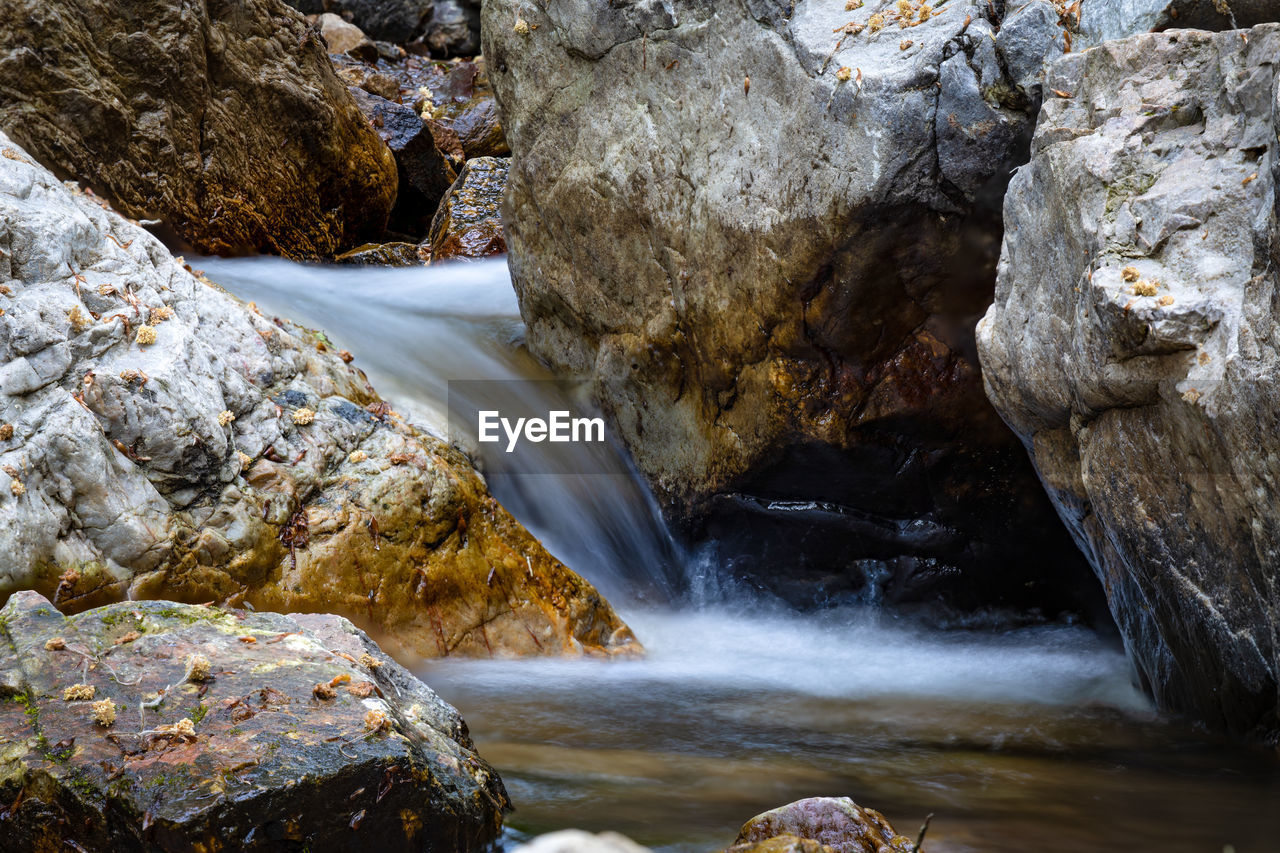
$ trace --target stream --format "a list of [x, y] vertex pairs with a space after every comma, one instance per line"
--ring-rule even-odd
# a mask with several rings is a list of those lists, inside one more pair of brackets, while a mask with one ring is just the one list
[[[719, 583], [713, 560], [683, 552], [666, 531], [651, 497], [616, 446], [547, 445], [523, 468], [480, 458], [494, 495], [557, 555], [606, 594], [649, 651], [642, 660], [438, 660], [416, 664], [417, 673], [464, 715], [481, 754], [499, 770], [516, 808], [507, 821], [509, 843], [555, 829], [615, 830], [663, 851], [712, 851], [727, 847], [746, 818], [804, 796], [845, 795], [885, 813], [901, 833], [914, 837], [926, 814], [934, 814], [925, 848], [932, 853], [1125, 851], [1271, 853], [1280, 849], [1280, 766], [1274, 750], [1234, 745], [1157, 714], [1134, 686], [1122, 650], [1083, 626], [1047, 625], [1006, 631], [926, 628], [872, 607], [800, 614]], [[199, 261], [214, 281], [268, 311], [323, 330], [401, 411], [441, 435], [447, 434], [449, 395], [475, 394], [513, 405], [549, 405], [558, 393], [548, 374], [519, 347], [523, 328], [505, 265], [502, 261], [412, 269], [310, 266], [262, 258]]]

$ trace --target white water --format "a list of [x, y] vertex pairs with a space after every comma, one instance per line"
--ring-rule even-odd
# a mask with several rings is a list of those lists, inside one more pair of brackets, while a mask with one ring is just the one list
[[[807, 615], [779, 611], [731, 592], [716, 591], [714, 566], [694, 570], [667, 533], [646, 490], [614, 448], [598, 448], [585, 467], [572, 451], [545, 445], [534, 467], [555, 475], [488, 471], [494, 494], [559, 557], [606, 592], [649, 649], [644, 660], [437, 661], [420, 668], [429, 683], [464, 713], [483, 755], [498, 767], [518, 808], [508, 823], [516, 834], [573, 826], [618, 830], [670, 851], [716, 850], [730, 842], [738, 824], [758, 811], [810, 794], [847, 794], [885, 811], [907, 833], [926, 812], [938, 811], [930, 851], [1219, 851], [1231, 843], [1239, 853], [1268, 850], [1280, 827], [1269, 805], [1280, 792], [1275, 762], [1223, 746], [1158, 718], [1132, 684], [1124, 656], [1082, 627], [1050, 626], [995, 632], [929, 630], [871, 608]], [[548, 378], [519, 347], [524, 330], [503, 262], [404, 270], [313, 266], [255, 259], [201, 262], [212, 279], [263, 309], [324, 330], [401, 410], [442, 432], [448, 384], [452, 380], [496, 380], [489, 393], [523, 406], [559, 403], [545, 384], [515, 381]]]

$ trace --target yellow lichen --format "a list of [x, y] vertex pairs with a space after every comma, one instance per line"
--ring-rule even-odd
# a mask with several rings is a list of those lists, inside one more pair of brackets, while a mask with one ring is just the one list
[[357, 464], [367, 460], [368, 456], [366, 452], [362, 450], [353, 450], [348, 456], [348, 461], [353, 464]]
[[324, 701], [331, 700], [336, 697], [336, 691], [329, 684], [323, 683], [316, 683], [313, 687], [313, 695], [316, 699]]
[[885, 21], [885, 15], [882, 13], [876, 13], [871, 16], [867, 25], [871, 32], [873, 33], [877, 32], [883, 28]]
[[897, 13], [900, 19], [905, 23], [910, 22], [914, 16], [915, 10], [910, 0], [897, 0], [896, 7]]
[[93, 320], [81, 310], [80, 306], [76, 305], [71, 308], [67, 315], [73, 329], [77, 334], [89, 328], [93, 325]]
[[927, 3], [922, 4], [918, 12], [918, 22], [923, 23], [931, 18], [933, 11], [929, 5]]
[[519, 35], [526, 36], [530, 34], [531, 28], [529, 24], [525, 19], [518, 17], [515, 22], [513, 29], [514, 32]]
[[1164, 294], [1157, 300], [1157, 304], [1162, 307], [1166, 307], [1173, 304], [1175, 300], [1173, 296], [1169, 294]]
[[1157, 284], [1148, 280], [1140, 280], [1132, 286], [1132, 293], [1136, 296], [1148, 297], [1157, 295]]
[[14, 428], [11, 423], [6, 423], [1, 425], [0, 426], [0, 441], [7, 441], [13, 438]]
[[1132, 282], [1137, 281], [1140, 277], [1140, 272], [1135, 266], [1125, 266], [1121, 272], [1122, 280], [1126, 282]]
[[26, 488], [24, 484], [19, 480], [13, 479], [10, 485], [10, 490], [15, 497], [20, 497], [25, 494]]
[[210, 680], [211, 676], [211, 662], [206, 656], [199, 654], [192, 654], [187, 657], [186, 662], [185, 680], [193, 682], [204, 682]]
[[229, 410], [223, 410], [217, 417], [217, 422], [222, 428], [227, 426], [237, 419], [234, 413]]
[[1195, 404], [1202, 396], [1200, 391], [1194, 388], [1191, 388], [1184, 391], [1181, 396], [1184, 401], [1190, 404]]
[[62, 637], [54, 637], [47, 641], [44, 646], [46, 650], [57, 651], [64, 650], [66, 647], [65, 639]]
[[108, 283], [104, 283], [97, 286], [97, 293], [103, 297], [112, 295], [117, 291], [114, 285]]
[[155, 328], [149, 325], [140, 325], [136, 334], [136, 340], [139, 345], [149, 345], [155, 343], [157, 336]]
[[864, 5], [863, 0], [847, 0], [845, 7], [845, 11], [854, 11], [860, 8]]
[[360, 665], [370, 669], [377, 669], [382, 666], [382, 662], [367, 653], [364, 653], [360, 656], [359, 661]]
[[316, 413], [311, 408], [303, 407], [296, 410], [292, 413], [292, 419], [294, 424], [299, 425], [307, 425], [313, 422]]
[[366, 713], [364, 720], [365, 728], [371, 732], [377, 733], [389, 730], [391, 726], [391, 722], [385, 713], [379, 710], [371, 710]]
[[110, 700], [102, 700], [93, 703], [91, 707], [94, 721], [97, 725], [104, 728], [108, 728], [112, 726], [116, 719], [116, 710], [114, 702]]
[[63, 689], [63, 701], [86, 701], [94, 699], [96, 692], [95, 686], [83, 683], [79, 683]]
[[837, 80], [841, 82], [846, 82], [850, 80], [852, 76], [852, 70], [848, 67], [840, 67], [836, 73]]
[[242, 469], [248, 467], [252, 461], [252, 457], [246, 454], [241, 451], [237, 451], [237, 457]]
[[899, 48], [902, 52], [908, 49], [914, 44], [913, 40], [905, 39], [900, 42]]
[[156, 323], [165, 321], [172, 318], [174, 314], [173, 309], [167, 305], [164, 305], [151, 309], [149, 317], [151, 322]]

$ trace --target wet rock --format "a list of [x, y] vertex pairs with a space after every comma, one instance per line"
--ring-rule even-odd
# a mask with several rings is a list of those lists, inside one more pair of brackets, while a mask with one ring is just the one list
[[426, 246], [430, 246], [433, 261], [452, 259], [472, 259], [504, 254], [506, 250], [500, 207], [509, 167], [506, 159], [492, 157], [470, 159], [442, 202], [432, 223]]
[[433, 0], [284, 0], [287, 4], [305, 14], [333, 13], [348, 20], [373, 39], [386, 41], [398, 44], [406, 44], [423, 34], [432, 16]]
[[572, 829], [548, 833], [537, 837], [516, 849], [517, 853], [646, 853], [650, 849], [637, 844], [625, 836], [612, 832], [605, 832], [597, 834]]
[[457, 179], [457, 175], [449, 162], [436, 147], [434, 136], [422, 118], [410, 107], [384, 99], [360, 89], [352, 89], [356, 102], [395, 156], [399, 175], [399, 193], [388, 226], [392, 231], [419, 237], [426, 234], [442, 198]]
[[425, 264], [429, 257], [424, 258], [422, 251], [418, 245], [405, 242], [394, 242], [379, 244], [366, 244], [334, 258], [336, 263], [359, 265], [390, 266], [413, 266]]
[[1002, 66], [995, 42], [1002, 4], [953, 0], [940, 6], [830, 3], [599, 4], [576, 0], [537, 8], [512, 0], [485, 2], [484, 53], [513, 155], [504, 217], [514, 279], [533, 352], [560, 371], [585, 378], [666, 508], [696, 540], [721, 539], [720, 562], [745, 581], [803, 603], [945, 601], [961, 606], [1074, 607], [1096, 587], [1045, 500], [1021, 448], [984, 398], [971, 329], [992, 295], [1000, 222], [997, 202], [1012, 168], [1025, 159], [1032, 104]]
[[364, 60], [375, 60], [378, 56], [378, 49], [362, 30], [335, 14], [326, 13], [319, 16], [318, 26], [331, 54], [344, 54]]
[[423, 115], [451, 130], [456, 134], [467, 158], [508, 156], [510, 153], [484, 61], [436, 64], [436, 70], [444, 72], [433, 84], [429, 82], [430, 98], [424, 99], [418, 106]]
[[817, 797], [800, 800], [758, 815], [743, 825], [734, 846], [729, 849], [738, 853], [824, 853], [828, 850], [838, 853], [913, 853], [914, 841], [896, 833], [885, 817], [875, 810], [863, 808], [847, 797]]
[[1275, 146], [1279, 124], [1274, 58], [1280, 46], [1280, 26], [1266, 25], [1241, 33], [1182, 31], [1138, 36], [1065, 58], [1051, 68], [1043, 107], [1030, 162], [1013, 180], [1005, 205], [1006, 234], [994, 304], [979, 326], [978, 343], [989, 395], [1029, 449], [1049, 494], [1099, 576], [1142, 682], [1162, 706], [1236, 733], [1274, 739], [1280, 735], [1278, 709], [1280, 598], [1274, 582], [1280, 527], [1274, 484], [1280, 475], [1274, 448], [1280, 409], [1280, 359], [1275, 346], [1276, 298]]
[[151, 0], [121, 5], [100, 0], [3, 0], [0, 13], [0, 126], [43, 162], [109, 196], [122, 211], [138, 219], [158, 218], [201, 252], [229, 254], [263, 251], [293, 256], [328, 256], [382, 230], [395, 197], [396, 174], [393, 158], [367, 124], [332, 70], [322, 42], [301, 16], [271, 0], [185, 4]]
[[[333, 616], [286, 616], [156, 602], [125, 602], [65, 618], [38, 593], [19, 592], [0, 611], [0, 801], [5, 802], [5, 850], [140, 850], [144, 849], [347, 850], [355, 844], [381, 850], [480, 850], [497, 836], [508, 799], [498, 775], [477, 755], [459, 714], [346, 620]], [[64, 701], [64, 686], [81, 682], [92, 688], [95, 701]], [[191, 661], [208, 661], [208, 673], [194, 678]]]
[[7, 428], [0, 432], [0, 596], [19, 589], [39, 589], [68, 612], [130, 597], [244, 603], [269, 610], [338, 613], [374, 629], [396, 648], [422, 655], [612, 652], [628, 648], [629, 632], [596, 590], [553, 558], [492, 498], [471, 465], [448, 445], [405, 423], [323, 335], [261, 314], [185, 268], [150, 234], [67, 187], [0, 134], [0, 216], [8, 249], [0, 259], [0, 391]]

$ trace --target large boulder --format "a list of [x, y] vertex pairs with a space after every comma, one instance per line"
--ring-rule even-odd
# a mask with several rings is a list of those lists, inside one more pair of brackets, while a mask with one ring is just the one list
[[628, 631], [595, 589], [556, 560], [494, 500], [471, 465], [453, 448], [405, 423], [323, 335], [263, 315], [183, 267], [150, 233], [65, 186], [0, 133], [0, 418], [0, 595], [35, 588], [69, 611], [127, 598], [233, 602], [270, 610], [337, 612], [376, 630], [393, 646], [420, 655], [600, 652], [632, 648]]
[[21, 591], [0, 612], [0, 782], [6, 851], [276, 850], [342, 851], [358, 846], [387, 851], [480, 851], [497, 837], [508, 799], [498, 775], [478, 755], [456, 710], [387, 656], [346, 620], [332, 616], [294, 617], [155, 602], [126, 602], [66, 618], [37, 593]]
[[1277, 439], [1280, 429], [1280, 358], [1276, 343], [1277, 301], [1276, 142], [1280, 124], [1275, 67], [1280, 27], [1266, 25], [1242, 32], [1175, 31], [1126, 39], [1063, 59], [1051, 69], [1030, 163], [1013, 180], [1005, 205], [1006, 232], [994, 304], [979, 327], [978, 341], [988, 392], [1004, 417], [1024, 440], [1054, 503], [1095, 568], [1143, 683], [1164, 708], [1186, 712], [1215, 727], [1274, 739], [1280, 732], [1277, 710], [1280, 615], [1276, 570], [1280, 550]]
[[[743, 825], [730, 853], [916, 853], [916, 845], [908, 838], [897, 833], [881, 813], [861, 806], [848, 797], [814, 797], [796, 801], [756, 816]], [[924, 853], [925, 848], [919, 847], [919, 853]]]
[[140, 219], [158, 219], [203, 253], [273, 252], [292, 256], [326, 256], [380, 233], [395, 198], [396, 172], [391, 154], [369, 126], [334, 73], [320, 39], [301, 16], [276, 0], [214, 0], [204, 3], [141, 0], [124, 4], [95, 0], [0, 0], [0, 126], [46, 164], [110, 197], [123, 212]]
[[999, 235], [998, 200], [1012, 167], [1022, 160], [1031, 124], [1027, 95], [1006, 72], [996, 48], [1000, 4], [969, 0], [944, 3], [794, 3], [771, 0], [532, 4], [491, 0], [484, 6], [485, 55], [513, 155], [503, 221], [531, 350], [561, 371], [585, 377], [671, 516], [687, 522], [694, 535], [718, 539], [739, 574], [795, 600], [949, 600], [959, 604], [1060, 605], [1065, 587], [1093, 583], [1043, 497], [1016, 439], [1004, 428], [983, 395], [971, 329], [990, 300]]
[[500, 212], [500, 206], [510, 164], [506, 159], [494, 157], [479, 157], [468, 161], [454, 184], [445, 195], [433, 219], [422, 250], [429, 250], [433, 261], [453, 259], [475, 259], [506, 253], [506, 246]]

